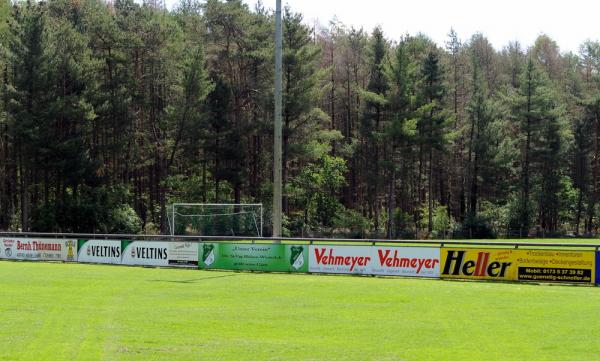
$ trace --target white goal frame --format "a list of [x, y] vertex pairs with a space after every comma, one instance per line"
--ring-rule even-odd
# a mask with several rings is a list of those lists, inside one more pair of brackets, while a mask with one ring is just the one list
[[[170, 227], [170, 232], [172, 236], [175, 236], [175, 210], [177, 206], [206, 206], [210, 207], [225, 206], [239, 206], [243, 207], [246, 206], [250, 206], [259, 207], [260, 213], [260, 220], [257, 226], [258, 236], [261, 237], [263, 236], [263, 203], [172, 203], [171, 206], [171, 219], [169, 223]], [[210, 216], [220, 215], [220, 214], [212, 214], [208, 215], [193, 215], [197, 217]], [[221, 215], [234, 214], [236, 213], [226, 213]]]

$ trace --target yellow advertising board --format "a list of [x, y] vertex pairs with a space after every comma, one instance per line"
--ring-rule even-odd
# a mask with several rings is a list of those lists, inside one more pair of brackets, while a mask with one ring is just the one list
[[595, 279], [594, 268], [595, 256], [593, 251], [567, 251], [545, 250], [519, 250], [515, 252], [518, 266], [517, 273], [517, 280], [524, 281], [554, 282], [577, 283], [594, 283]]
[[441, 278], [448, 278], [477, 279], [500, 280], [515, 280], [517, 275], [517, 270], [515, 250], [511, 249], [487, 249], [465, 248], [441, 248]]
[[450, 248], [441, 248], [441, 278], [501, 280], [511, 280], [541, 282], [589, 283], [595, 283], [595, 256], [593, 251], [567, 251], [545, 250], [509, 249]]

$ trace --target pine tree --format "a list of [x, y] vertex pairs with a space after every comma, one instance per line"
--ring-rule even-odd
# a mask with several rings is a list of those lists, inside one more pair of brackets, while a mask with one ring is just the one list
[[[387, 172], [386, 176], [388, 180], [387, 189], [387, 210], [388, 214], [387, 237], [391, 238], [397, 235], [399, 231], [394, 224], [396, 207], [396, 188], [397, 172], [400, 171], [401, 176], [406, 176], [407, 170], [406, 165], [409, 161], [411, 155], [413, 139], [416, 132], [416, 121], [414, 117], [414, 90], [413, 74], [416, 68], [409, 56], [407, 43], [404, 39], [395, 50], [394, 58], [386, 69], [386, 75], [390, 85], [390, 89], [387, 95], [387, 104], [390, 120], [383, 132], [385, 143], [388, 148], [388, 158], [385, 163]], [[408, 197], [408, 190], [401, 191], [404, 197]]]
[[473, 59], [473, 74], [471, 98], [467, 106], [468, 120], [468, 142], [467, 140], [468, 154], [467, 158], [468, 166], [468, 198], [467, 217], [465, 220], [465, 228], [468, 233], [469, 237], [478, 237], [485, 236], [481, 228], [483, 221], [478, 218], [478, 211], [481, 183], [485, 184], [493, 180], [488, 178], [483, 178], [486, 174], [486, 168], [490, 167], [491, 159], [493, 156], [490, 151], [493, 140], [490, 133], [490, 127], [492, 120], [492, 114], [491, 103], [487, 95], [486, 84], [482, 77], [482, 71], [476, 59]]
[[[284, 191], [288, 181], [296, 175], [302, 166], [302, 158], [306, 158], [307, 150], [305, 146], [315, 133], [327, 127], [329, 122], [326, 115], [316, 106], [320, 95], [317, 86], [325, 74], [317, 69], [317, 62], [321, 51], [313, 43], [309, 30], [302, 22], [302, 15], [292, 12], [290, 8], [286, 7], [283, 19], [283, 124], [283, 181]], [[284, 209], [289, 215], [290, 209], [288, 195], [284, 194], [283, 205]]]
[[371, 52], [369, 81], [365, 93], [364, 91], [365, 101], [361, 122], [362, 148], [362, 159], [364, 166], [364, 173], [366, 184], [369, 218], [374, 218], [374, 228], [377, 233], [379, 229], [380, 207], [379, 194], [379, 190], [381, 183], [380, 169], [382, 157], [381, 145], [377, 135], [382, 129], [382, 124], [385, 119], [385, 97], [389, 87], [388, 83], [384, 70], [384, 62], [387, 52], [387, 45], [380, 27], [376, 27], [373, 32], [371, 42]]
[[[52, 211], [56, 219], [49, 222], [56, 222], [60, 230], [81, 231], [93, 227], [93, 220], [83, 218], [81, 208], [85, 202], [80, 196], [85, 187], [92, 181], [96, 173], [87, 149], [90, 139], [91, 123], [96, 116], [88, 96], [96, 90], [95, 78], [96, 68], [87, 45], [87, 38], [75, 29], [75, 25], [63, 18], [57, 19], [53, 17], [51, 30], [48, 31], [48, 42], [45, 47], [48, 64], [47, 77], [48, 85], [46, 91], [48, 97], [47, 108], [42, 119], [38, 119], [38, 126], [44, 134], [52, 134], [52, 137], [44, 137], [38, 147], [43, 156], [44, 168], [44, 189], [44, 206], [49, 207], [49, 198], [53, 198]], [[39, 230], [51, 228], [40, 215], [37, 220]], [[49, 195], [49, 188], [54, 190], [54, 196]], [[71, 220], [79, 218], [79, 223]], [[47, 183], [52, 182], [52, 187]]]
[[[591, 233], [594, 228], [594, 219], [596, 212], [597, 205], [600, 200], [600, 157], [597, 156], [600, 154], [600, 96], [596, 95], [585, 100], [584, 105], [584, 121], [579, 132], [575, 133], [576, 139], [578, 143], [582, 144], [584, 150], [589, 147], [590, 156], [589, 173], [585, 171], [586, 164], [584, 158], [579, 161], [584, 163], [580, 165], [583, 179], [578, 180], [579, 187], [584, 189], [589, 186], [587, 207], [585, 215], [585, 229], [586, 233]], [[581, 135], [582, 130], [588, 133], [585, 135]], [[587, 183], [585, 177], [586, 173], [588, 174]], [[579, 138], [584, 136], [586, 140]]]
[[11, 153], [12, 151], [12, 143], [9, 137], [9, 124], [7, 115], [8, 99], [7, 93], [9, 84], [9, 40], [11, 33], [8, 25], [11, 18], [11, 3], [7, 0], [2, 0], [0, 3], [0, 229], [8, 229], [14, 214], [14, 204], [13, 199], [10, 195], [14, 192], [14, 185], [12, 180], [16, 179], [13, 169]]
[[443, 149], [445, 144], [445, 134], [449, 118], [443, 109], [443, 101], [445, 93], [445, 88], [443, 82], [443, 72], [440, 64], [438, 50], [431, 49], [424, 61], [421, 70], [421, 85], [418, 102], [421, 105], [417, 111], [419, 115], [417, 127], [419, 135], [420, 147], [420, 168], [423, 168], [424, 160], [423, 155], [427, 153], [427, 195], [428, 203], [427, 207], [428, 223], [428, 232], [432, 232], [433, 218], [433, 211], [434, 195], [433, 191], [435, 162]]
[[535, 187], [540, 186], [538, 198], [533, 201], [537, 201], [538, 213], [537, 219], [544, 230], [555, 231], [557, 214], [556, 207], [560, 184], [560, 177], [558, 167], [561, 151], [561, 144], [560, 117], [550, 83], [546, 76], [539, 68], [530, 57], [521, 76], [519, 89], [512, 103], [513, 115], [518, 122], [521, 142], [521, 152], [520, 201], [510, 227], [517, 229], [523, 235], [527, 235], [532, 223], [536, 203], [532, 203], [532, 193]]
[[9, 100], [10, 136], [14, 139], [16, 166], [19, 193], [20, 223], [22, 231], [28, 231], [30, 227], [30, 207], [36, 200], [31, 198], [31, 189], [36, 183], [36, 165], [41, 159], [36, 143], [45, 138], [45, 134], [41, 134], [38, 122], [43, 121], [47, 107], [47, 91], [46, 75], [48, 63], [44, 53], [44, 41], [46, 21], [46, 8], [44, 4], [38, 4], [28, 3], [14, 9], [11, 25], [11, 37], [10, 50], [12, 58], [12, 73], [11, 86], [8, 95]]

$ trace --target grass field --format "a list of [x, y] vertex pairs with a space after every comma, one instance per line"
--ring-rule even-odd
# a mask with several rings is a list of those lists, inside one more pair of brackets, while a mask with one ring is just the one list
[[241, 273], [73, 264], [0, 261], [0, 360], [362, 360], [600, 360], [600, 287], [585, 287], [339, 276]]

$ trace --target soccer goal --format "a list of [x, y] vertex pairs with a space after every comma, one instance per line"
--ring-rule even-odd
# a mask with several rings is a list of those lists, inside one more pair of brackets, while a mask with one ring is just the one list
[[229, 204], [173, 203], [169, 210], [169, 223], [171, 235], [227, 236], [243, 236], [262, 237], [263, 221], [263, 207], [261, 203], [255, 204]]

